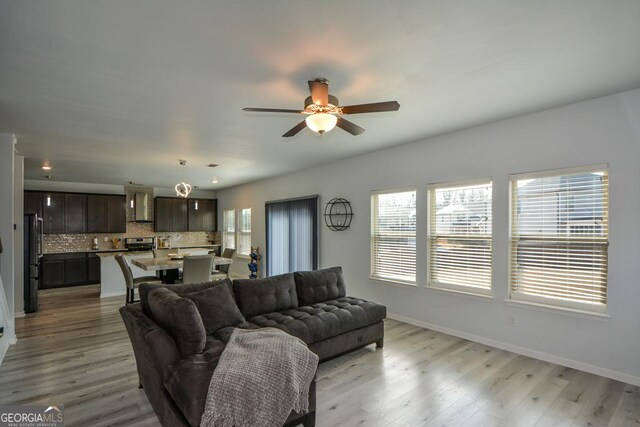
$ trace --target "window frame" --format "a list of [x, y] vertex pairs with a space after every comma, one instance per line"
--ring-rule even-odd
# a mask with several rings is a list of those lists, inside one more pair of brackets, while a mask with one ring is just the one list
[[[418, 195], [417, 186], [413, 186], [409, 187], [380, 190], [372, 190], [370, 196], [370, 264], [369, 279], [394, 284], [406, 285], [413, 287], [417, 287], [417, 199]], [[404, 280], [392, 277], [377, 275], [374, 270], [375, 268], [376, 247], [375, 242], [374, 223], [376, 216], [377, 206], [374, 210], [374, 197], [386, 194], [404, 193], [406, 192], [412, 192], [415, 194], [416, 204], [416, 223], [414, 226], [413, 237], [416, 243], [414, 250], [415, 265], [414, 278], [413, 280]]]
[[[252, 220], [252, 207], [247, 207], [238, 209], [236, 215], [237, 215], [236, 220], [237, 227], [235, 232], [236, 252], [237, 256], [249, 258], [251, 252]], [[240, 247], [240, 241], [243, 234], [249, 236], [249, 252], [241, 252]], [[245, 211], [248, 210], [250, 219], [249, 224], [249, 231], [243, 231], [242, 227], [243, 223], [242, 219], [243, 211]]]
[[[493, 255], [493, 234], [494, 228], [493, 223], [494, 197], [494, 182], [492, 177], [460, 181], [451, 181], [427, 184], [427, 230], [426, 255], [427, 261], [426, 288], [448, 292], [462, 293], [484, 297], [493, 297], [493, 266], [494, 262]], [[490, 205], [491, 213], [491, 233], [487, 239], [481, 239], [488, 241], [490, 254], [489, 273], [489, 287], [485, 288], [438, 282], [434, 283], [432, 280], [432, 260], [431, 241], [434, 235], [431, 213], [432, 203], [435, 203], [434, 197], [436, 189], [451, 188], [453, 189], [483, 185], [488, 185], [491, 189], [491, 201]], [[433, 221], [438, 221], [436, 216]]]
[[[222, 238], [223, 242], [223, 249], [229, 248], [227, 245], [227, 237], [232, 234], [233, 237], [234, 247], [230, 249], [235, 249], [237, 252], [236, 229], [236, 224], [237, 220], [236, 215], [236, 211], [235, 207], [230, 209], [223, 209], [223, 230], [222, 234], [223, 234]], [[233, 231], [228, 231], [228, 224], [227, 222], [228, 218], [227, 212], [234, 212], [229, 217], [233, 218], [234, 223], [233, 226]]]
[[[609, 167], [607, 163], [591, 165], [513, 174], [509, 175], [509, 203], [508, 260], [508, 276], [507, 280], [508, 294], [507, 303], [531, 305], [561, 311], [583, 313], [590, 315], [603, 316], [608, 317], [609, 287], [609, 270], [610, 220], [610, 180]], [[519, 180], [523, 180], [550, 177], [557, 177], [585, 173], [595, 173], [603, 171], [607, 177], [606, 186], [607, 190], [604, 202], [605, 209], [604, 214], [607, 219], [607, 230], [605, 242], [602, 243], [606, 251], [606, 263], [605, 304], [598, 306], [584, 302], [569, 300], [564, 301], [557, 299], [518, 293], [514, 290], [516, 286], [513, 282], [515, 268], [517, 263], [513, 258], [518, 256], [514, 248], [514, 223], [517, 207], [514, 200], [515, 193], [514, 188]]]

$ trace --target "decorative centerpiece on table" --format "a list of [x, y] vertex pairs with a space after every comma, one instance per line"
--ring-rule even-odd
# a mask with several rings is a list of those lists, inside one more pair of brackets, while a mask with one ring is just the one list
[[260, 267], [259, 263], [261, 259], [260, 251], [260, 247], [255, 247], [251, 246], [251, 253], [249, 254], [250, 258], [250, 262], [248, 263], [248, 267], [250, 271], [249, 279], [255, 279], [259, 277]]

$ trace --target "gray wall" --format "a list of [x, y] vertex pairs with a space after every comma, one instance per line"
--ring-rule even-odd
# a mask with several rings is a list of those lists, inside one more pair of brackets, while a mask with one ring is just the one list
[[[330, 198], [343, 197], [351, 201], [355, 215], [351, 228], [343, 232], [334, 232], [321, 225], [320, 247], [321, 267], [343, 265], [349, 293], [386, 304], [390, 313], [400, 319], [543, 359], [597, 373], [640, 385], [640, 308], [640, 261], [640, 196], [640, 89], [452, 133], [339, 161], [319, 167], [250, 184], [218, 191], [219, 209], [252, 207], [252, 244], [265, 248], [264, 201], [315, 194], [321, 194], [321, 210]], [[552, 310], [534, 309], [507, 303], [508, 293], [508, 179], [510, 174], [603, 163], [609, 163], [610, 184], [609, 319], [598, 319]], [[427, 183], [491, 177], [494, 183], [493, 200], [493, 299], [484, 299], [426, 289]], [[417, 185], [418, 222], [417, 287], [398, 286], [369, 279], [370, 257], [370, 195], [372, 190], [401, 188]], [[249, 274], [241, 259], [234, 267], [236, 274]], [[352, 142], [366, 144], [367, 133]]]

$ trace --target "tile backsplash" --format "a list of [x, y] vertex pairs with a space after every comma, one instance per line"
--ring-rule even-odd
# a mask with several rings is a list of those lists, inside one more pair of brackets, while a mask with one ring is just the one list
[[57, 253], [80, 252], [89, 251], [93, 250], [93, 238], [98, 237], [98, 250], [105, 250], [114, 249], [112, 239], [117, 238], [122, 239], [119, 248], [123, 248], [125, 237], [150, 237], [155, 236], [170, 237], [172, 247], [178, 247], [204, 245], [211, 244], [212, 241], [219, 245], [221, 239], [220, 232], [202, 232], [156, 233], [153, 229], [153, 224], [149, 223], [142, 223], [128, 222], [126, 233], [74, 234], [49, 234], [44, 236], [43, 244], [44, 253]]

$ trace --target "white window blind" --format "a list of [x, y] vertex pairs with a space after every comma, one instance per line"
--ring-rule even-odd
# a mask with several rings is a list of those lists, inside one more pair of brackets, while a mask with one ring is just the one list
[[606, 166], [593, 167], [543, 173], [515, 175], [511, 177], [511, 258], [510, 291], [511, 298], [592, 311], [605, 312], [607, 302], [608, 228], [609, 207], [608, 198], [608, 175]]
[[240, 209], [238, 221], [239, 222], [238, 243], [238, 253], [241, 255], [249, 255], [251, 251], [251, 208]]
[[429, 217], [428, 280], [429, 286], [487, 294], [491, 293], [492, 247], [492, 182], [485, 182], [469, 184], [441, 184], [429, 186]]
[[236, 249], [235, 238], [235, 209], [230, 209], [228, 210], [224, 210], [223, 215], [223, 238], [224, 248]]
[[371, 227], [371, 277], [414, 284], [416, 279], [416, 190], [411, 190], [390, 192], [376, 192], [372, 194], [371, 201], [372, 222]]

